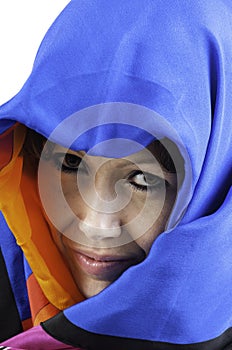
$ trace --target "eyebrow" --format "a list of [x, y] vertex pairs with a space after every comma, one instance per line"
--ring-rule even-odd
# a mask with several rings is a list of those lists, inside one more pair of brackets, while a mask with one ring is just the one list
[[[139, 156], [134, 156], [134, 154], [131, 155], [132, 158], [130, 159], [128, 157], [120, 158], [110, 158], [102, 156], [98, 156], [90, 155], [84, 151], [83, 150], [77, 151], [75, 151], [71, 149], [66, 149], [60, 146], [59, 147], [56, 151], [56, 149], [53, 150], [53, 154], [55, 154], [61, 157], [68, 153], [80, 158], [83, 159], [85, 156], [94, 158], [99, 157], [107, 159], [110, 161], [118, 160], [117, 164], [114, 165], [118, 168], [125, 168], [130, 166], [131, 164], [135, 166], [138, 165], [138, 166], [156, 164], [166, 173], [170, 173], [169, 172], [155, 156], [156, 155], [151, 155], [153, 156], [154, 160], [144, 158], [141, 154], [138, 159], [134, 159]], [[152, 154], [151, 151], [149, 152]]]

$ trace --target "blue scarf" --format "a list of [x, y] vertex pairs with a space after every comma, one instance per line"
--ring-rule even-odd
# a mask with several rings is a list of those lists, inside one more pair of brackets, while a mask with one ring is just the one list
[[[72, 143], [72, 148], [90, 150], [101, 142], [113, 138], [121, 138], [126, 134], [134, 141], [144, 147], [155, 137], [159, 138], [166, 134], [164, 125], [167, 125], [167, 136], [177, 143], [185, 160], [186, 177], [174, 210], [173, 224], [156, 239], [148, 256], [143, 262], [130, 268], [114, 283], [98, 295], [65, 310], [62, 314], [62, 319], [71, 324], [73, 335], [82, 329], [94, 334], [176, 344], [192, 344], [217, 338], [232, 327], [232, 194], [231, 190], [232, 166], [232, 5], [229, 0], [191, 0], [187, 1], [173, 0], [140, 0], [96, 1], [72, 0], [61, 13], [48, 31], [38, 51], [32, 72], [22, 89], [15, 97], [0, 108], [1, 127], [3, 131], [17, 121], [53, 140], [66, 146], [73, 137], [73, 130], [83, 135]], [[44, 323], [44, 328], [56, 337], [63, 337], [55, 329], [54, 324], [62, 330], [61, 319], [56, 318]], [[120, 106], [117, 112], [121, 119], [118, 126], [109, 111], [115, 111], [115, 106]], [[92, 109], [96, 112], [89, 123], [88, 116]], [[105, 149], [99, 149], [96, 153], [108, 156]], [[136, 110], [134, 116], [128, 112], [128, 107]], [[70, 123], [63, 122], [71, 116]], [[119, 151], [115, 156], [123, 156]]]

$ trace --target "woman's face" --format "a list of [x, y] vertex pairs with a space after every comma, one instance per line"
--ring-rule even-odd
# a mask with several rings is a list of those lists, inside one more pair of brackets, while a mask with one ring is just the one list
[[86, 155], [83, 151], [77, 152], [69, 150], [58, 145], [54, 146], [49, 160], [43, 160], [46, 172], [49, 176], [46, 189], [49, 205], [55, 208], [59, 206], [59, 199], [56, 195], [58, 181], [49, 181], [49, 179], [55, 179], [61, 176], [62, 192], [71, 212], [78, 218], [78, 223], [73, 219], [73, 215], [63, 214], [62, 210], [58, 210], [59, 220], [63, 229], [53, 229], [53, 239], [70, 269], [77, 286], [85, 297], [90, 297], [100, 292], [115, 280], [128, 268], [144, 260], [157, 236], [164, 230], [175, 201], [177, 190], [177, 180], [176, 173], [169, 172], [156, 160], [157, 150], [154, 143], [147, 148], [127, 157], [118, 159]]

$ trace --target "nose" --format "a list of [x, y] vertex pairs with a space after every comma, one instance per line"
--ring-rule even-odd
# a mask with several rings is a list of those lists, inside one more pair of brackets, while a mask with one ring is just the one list
[[82, 200], [82, 205], [79, 209], [79, 228], [85, 235], [89, 239], [97, 241], [109, 238], [117, 238], [121, 235], [122, 227], [121, 223], [122, 221], [122, 206], [121, 204], [123, 197], [120, 191], [121, 188], [117, 182], [116, 183], [114, 172], [113, 174], [110, 166], [111, 162], [102, 162], [96, 164], [97, 171], [93, 173], [90, 179], [86, 182], [79, 182], [79, 185], [84, 185], [78, 188], [80, 189]]
[[118, 238], [121, 234], [121, 227], [120, 222], [119, 213], [107, 213], [99, 212], [89, 207], [86, 211], [85, 218], [79, 222], [79, 228], [85, 235], [89, 239], [97, 241], [109, 238]]

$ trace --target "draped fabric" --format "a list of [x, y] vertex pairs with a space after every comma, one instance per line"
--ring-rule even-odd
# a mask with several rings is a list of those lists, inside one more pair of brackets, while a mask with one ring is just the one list
[[[0, 108], [0, 127], [5, 138], [8, 129], [17, 121], [14, 138], [13, 155], [10, 146], [3, 147], [0, 202], [3, 216], [21, 248], [38, 286], [52, 311], [50, 317], [62, 310], [58, 315], [42, 324], [43, 330], [55, 338], [67, 344], [92, 349], [114, 348], [112, 344], [122, 345], [122, 349], [136, 349], [136, 340], [143, 349], [161, 349], [161, 344], [169, 344], [170, 348], [200, 349], [199, 343], [206, 349], [209, 343], [211, 349], [225, 349], [232, 341], [231, 331], [232, 323], [232, 194], [231, 190], [232, 168], [232, 120], [231, 116], [232, 94], [232, 3], [228, 0], [172, 0], [137, 0], [99, 1], [72, 0], [50, 27], [38, 51], [31, 74], [19, 93]], [[47, 138], [52, 134], [52, 141], [68, 147], [71, 139], [72, 150], [82, 149], [86, 151], [106, 140], [128, 138], [145, 147], [153, 137], [166, 136], [176, 142], [185, 161], [185, 179], [180, 189], [171, 224], [155, 241], [147, 258], [141, 263], [128, 269], [117, 281], [95, 297], [85, 300], [77, 289], [68, 270], [50, 238], [50, 227], [46, 220], [36, 187], [35, 178], [22, 174], [23, 161], [20, 152], [26, 127], [36, 130]], [[111, 156], [111, 150], [99, 147], [96, 152], [102, 155]], [[133, 114], [134, 106], [140, 106], [145, 113]], [[115, 107], [120, 122], [115, 123]], [[113, 156], [122, 156], [119, 148]], [[99, 335], [97, 343], [90, 340]], [[3, 145], [10, 144], [9, 136]], [[134, 343], [123, 343], [130, 339]]]

